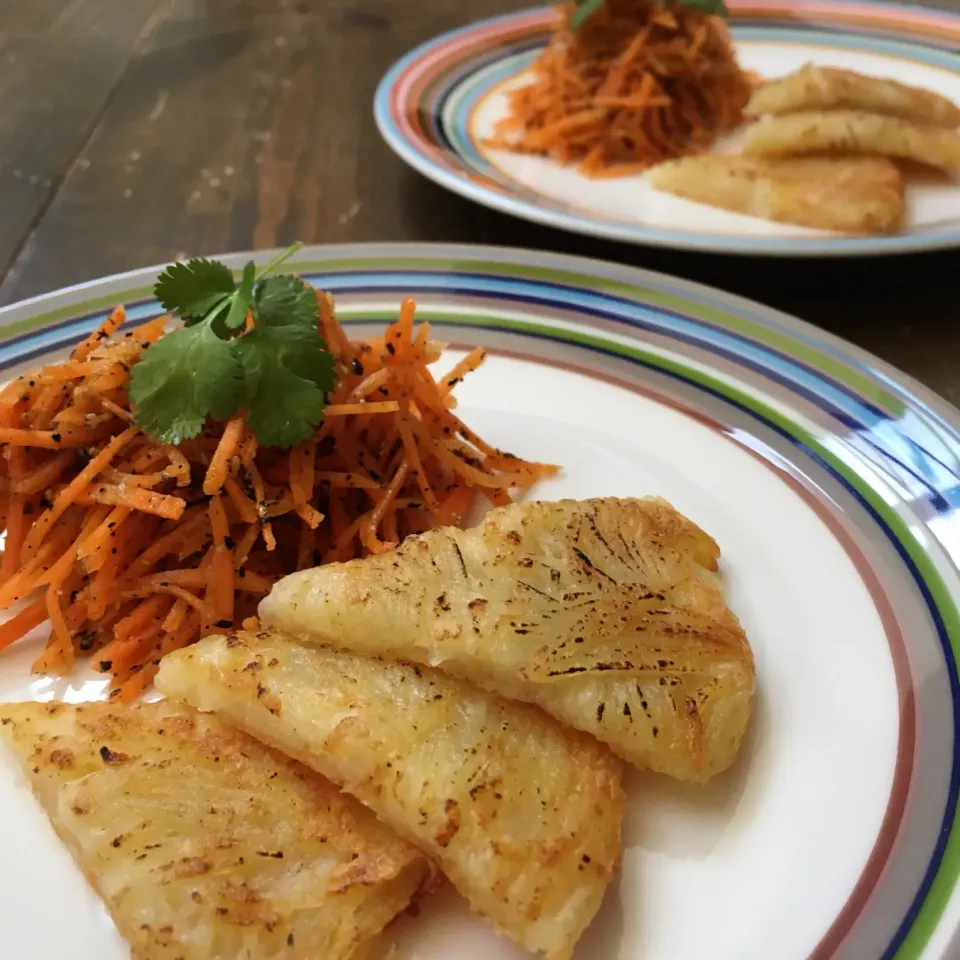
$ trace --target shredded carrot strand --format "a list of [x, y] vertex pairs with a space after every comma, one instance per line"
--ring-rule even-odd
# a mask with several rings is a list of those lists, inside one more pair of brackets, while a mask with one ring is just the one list
[[181, 625], [188, 611], [188, 605], [186, 601], [179, 597], [162, 623], [162, 631], [167, 634], [175, 632]]
[[35, 601], [0, 626], [0, 650], [4, 649], [44, 622], [48, 617], [45, 599]]
[[260, 535], [259, 524], [255, 522], [250, 525], [237, 546], [235, 552], [235, 569], [239, 571], [247, 561]]
[[242, 521], [246, 523], [256, 523], [258, 516], [255, 504], [245, 495], [237, 481], [228, 477], [224, 484], [224, 488], [231, 502], [238, 512]]
[[85, 361], [96, 348], [104, 341], [112, 337], [125, 320], [125, 309], [122, 305], [116, 307], [107, 319], [98, 329], [94, 331], [73, 351], [72, 360], [79, 362]]
[[230, 460], [239, 453], [246, 433], [246, 427], [242, 417], [236, 417], [228, 422], [223, 432], [203, 482], [203, 492], [209, 496], [218, 493], [223, 486], [228, 474]]
[[462, 381], [465, 376], [479, 368], [486, 358], [486, 352], [482, 347], [477, 347], [455, 365], [453, 369], [441, 380], [440, 393], [443, 397], [448, 396], [458, 383]]
[[60, 594], [59, 584], [51, 583], [47, 589], [45, 595], [47, 615], [51, 622], [53, 634], [53, 641], [52, 650], [55, 654], [56, 662], [64, 664], [69, 667], [73, 661], [75, 654], [70, 631], [65, 619]]
[[326, 418], [352, 415], [394, 413], [400, 409], [399, 403], [395, 401], [382, 401], [382, 402], [348, 403], [328, 405], [323, 412]]
[[132, 512], [132, 508], [125, 506], [118, 506], [107, 514], [99, 526], [83, 539], [79, 546], [77, 553], [78, 558], [85, 563], [87, 569], [93, 569], [87, 562], [90, 558], [106, 549], [111, 543], [115, 542], [120, 533], [120, 529]]
[[110, 555], [97, 569], [90, 587], [90, 596], [88, 604], [88, 618], [95, 623], [104, 618], [114, 596], [114, 585], [119, 566], [119, 555]]
[[249, 570], [241, 570], [236, 579], [237, 589], [241, 591], [262, 594], [268, 593], [272, 587], [272, 581], [268, 578]]
[[351, 488], [373, 490], [381, 489], [381, 484], [367, 476], [357, 472], [344, 472], [320, 470], [315, 473], [316, 480], [325, 483], [332, 488]]
[[391, 545], [380, 540], [377, 533], [378, 527], [397, 496], [404, 483], [409, 472], [409, 467], [407, 463], [402, 463], [386, 491], [380, 498], [376, 506], [370, 514], [362, 529], [362, 539], [366, 547], [373, 553], [383, 553]]
[[62, 475], [75, 458], [74, 450], [60, 452], [52, 458], [41, 464], [21, 479], [14, 482], [14, 489], [17, 494], [32, 496], [52, 486]]
[[89, 513], [85, 519], [83, 527], [70, 547], [63, 552], [58, 560], [34, 583], [34, 587], [49, 583], [58, 585], [64, 582], [73, 568], [80, 550], [84, 544], [94, 533], [106, 518], [107, 512], [103, 507]]
[[168, 472], [171, 476], [176, 478], [177, 486], [181, 487], [189, 485], [190, 479], [190, 465], [188, 459], [175, 447], [169, 446], [163, 449], [170, 461]]
[[113, 457], [138, 433], [136, 427], [130, 427], [111, 440], [77, 475], [64, 490], [59, 493], [52, 506], [41, 515], [31, 529], [23, 548], [27, 557], [36, 550], [51, 527], [76, 498], [109, 463]]
[[65, 445], [61, 436], [58, 432], [52, 430], [46, 431], [35, 429], [11, 428], [0, 428], [0, 444], [9, 444], [21, 447], [36, 447], [51, 450], [61, 450]]
[[[125, 599], [141, 599], [161, 594], [173, 596], [199, 612], [204, 620], [214, 619], [213, 609], [203, 600], [193, 594], [187, 588], [171, 582], [163, 582], [149, 586], [134, 588], [124, 591], [122, 595]], [[158, 629], [162, 628], [162, 622], [165, 622], [165, 616], [160, 622]]]
[[122, 505], [134, 510], [175, 521], [181, 517], [186, 507], [186, 502], [178, 497], [157, 493], [139, 486], [102, 484], [90, 490], [86, 495], [76, 498], [79, 503], [96, 503], [108, 505]]

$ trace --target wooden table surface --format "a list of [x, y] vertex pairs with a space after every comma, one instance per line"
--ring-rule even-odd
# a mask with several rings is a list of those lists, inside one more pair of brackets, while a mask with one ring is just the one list
[[[578, 237], [509, 218], [449, 194], [408, 169], [381, 143], [370, 109], [376, 84], [389, 65], [418, 42], [472, 20], [528, 5], [527, 0], [1, 0], [0, 5], [0, 304], [89, 279], [186, 255], [278, 246], [292, 242], [445, 241], [524, 246], [607, 258], [704, 282], [781, 308], [861, 344], [960, 405], [960, 312], [957, 294], [960, 256], [957, 252], [833, 262], [720, 257], [627, 246]], [[939, 6], [958, 7], [960, 0], [941, 0]]]

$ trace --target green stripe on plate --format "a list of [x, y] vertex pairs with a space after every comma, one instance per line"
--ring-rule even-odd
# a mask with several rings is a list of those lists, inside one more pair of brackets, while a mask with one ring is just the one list
[[108, 295], [80, 302], [75, 302], [62, 307], [39, 314], [33, 314], [20, 320], [0, 326], [0, 343], [5, 342], [23, 333], [31, 332], [64, 320], [101, 310], [110, 310], [118, 304], [138, 301], [153, 297], [153, 285], [146, 287], [140, 287], [122, 291], [117, 294]]
[[673, 310], [696, 319], [708, 320], [756, 341], [772, 347], [828, 374], [894, 415], [901, 416], [906, 412], [905, 404], [878, 384], [848, 367], [840, 360], [821, 353], [814, 348], [778, 331], [730, 312], [679, 296], [625, 282], [606, 279], [587, 274], [496, 261], [443, 259], [425, 261], [415, 258], [391, 258], [374, 261], [360, 259], [296, 264], [297, 269], [302, 271], [327, 269], [352, 270], [428, 269], [438, 272], [482, 272], [495, 276], [516, 277], [549, 282], [607, 293], [637, 303], [649, 303]]
[[[710, 322], [776, 350], [818, 370], [896, 417], [906, 414], [905, 403], [874, 381], [847, 366], [842, 360], [825, 354], [786, 334], [733, 313], [673, 294], [620, 281], [610, 280], [581, 273], [487, 260], [461, 260], [454, 258], [425, 259], [414, 257], [375, 259], [354, 258], [339, 260], [294, 262], [291, 266], [300, 272], [399, 270], [414, 270], [436, 272], [483, 272], [496, 276], [536, 280], [607, 293], [640, 304], [646, 303], [672, 310], [692, 318]], [[29, 317], [5, 327], [0, 332], [0, 342], [76, 315], [109, 308], [118, 303], [144, 299], [152, 296], [152, 287], [140, 287], [108, 296], [81, 302]]]

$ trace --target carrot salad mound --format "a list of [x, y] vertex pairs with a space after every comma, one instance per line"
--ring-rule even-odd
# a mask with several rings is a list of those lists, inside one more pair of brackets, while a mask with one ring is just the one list
[[580, 172], [592, 178], [632, 174], [668, 159], [705, 151], [719, 135], [737, 127], [753, 88], [749, 76], [740, 68], [723, 19], [680, 2], [659, 3], [654, 0], [607, 0], [579, 24], [573, 7], [565, 8], [565, 22], [533, 67], [533, 80], [509, 93], [509, 116], [501, 120], [489, 145], [518, 152], [547, 156], [564, 164], [577, 164]]
[[[438, 381], [428, 368], [442, 354], [426, 323], [414, 325], [414, 301], [407, 299], [382, 336], [354, 342], [337, 322], [331, 298], [306, 288], [312, 300], [313, 335], [331, 360], [331, 388], [320, 396], [325, 406], [303, 441], [273, 447], [258, 440], [252, 428], [256, 398], [235, 398], [245, 408], [225, 419], [203, 418], [175, 442], [160, 442], [139, 424], [141, 412], [131, 400], [138, 363], [149, 373], [144, 355], [165, 360], [157, 345], [185, 331], [180, 359], [193, 326], [165, 333], [168, 317], [160, 317], [118, 337], [125, 315], [122, 306], [66, 360], [10, 382], [0, 393], [0, 519], [6, 540], [0, 568], [0, 608], [20, 607], [0, 628], [0, 651], [48, 620], [51, 636], [34, 670], [68, 674], [78, 656], [87, 655], [113, 679], [112, 695], [132, 700], [150, 683], [162, 656], [209, 633], [240, 625], [280, 576], [321, 563], [386, 551], [404, 537], [435, 526], [458, 523], [479, 493], [494, 505], [508, 502], [510, 490], [526, 488], [556, 468], [528, 462], [493, 448], [458, 418], [450, 391], [485, 358], [477, 348]], [[256, 357], [245, 369], [261, 372], [275, 357], [267, 348], [293, 329], [268, 311], [270, 300], [282, 308], [284, 289], [303, 293], [298, 280], [254, 294], [240, 305], [241, 335], [233, 341], [223, 322], [236, 296], [231, 293], [203, 336]], [[285, 373], [275, 375], [267, 405], [282, 406], [284, 389], [305, 390], [307, 371], [289, 374], [296, 361], [287, 356]], [[211, 371], [199, 370], [181, 392], [200, 390]], [[258, 345], [253, 331], [260, 322], [275, 339]], [[156, 395], [143, 390], [143, 409]]]

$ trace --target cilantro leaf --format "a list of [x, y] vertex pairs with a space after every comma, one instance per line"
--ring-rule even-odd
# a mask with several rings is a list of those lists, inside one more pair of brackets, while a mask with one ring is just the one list
[[302, 241], [297, 241], [288, 248], [277, 255], [267, 264], [257, 272], [256, 279], [259, 280], [269, 274], [298, 251], [302, 248]]
[[300, 327], [296, 328], [287, 327], [283, 332], [285, 339], [291, 348], [286, 365], [298, 376], [313, 383], [324, 393], [332, 390], [336, 382], [336, 371], [334, 359], [326, 349], [324, 341], [317, 331]]
[[248, 261], [243, 270], [241, 282], [233, 297], [225, 322], [226, 328], [230, 330], [237, 330], [243, 328], [247, 314], [253, 298], [253, 290], [256, 274], [256, 269], [254, 261]]
[[195, 302], [192, 306], [192, 310], [196, 311], [196, 316], [185, 322], [189, 325], [204, 319], [210, 319], [217, 316], [222, 312], [222, 308], [231, 300], [234, 294], [225, 292], [211, 295]]
[[729, 9], [723, 0], [700, 0], [700, 3], [694, 2], [691, 4], [706, 12], [725, 17], [729, 17]]
[[297, 277], [287, 275], [268, 278], [259, 283], [255, 294], [256, 317], [257, 323], [271, 326], [295, 325], [300, 324], [316, 329], [319, 317], [316, 293]]
[[729, 12], [724, 0], [682, 0], [683, 4], [706, 14], [714, 15], [727, 16]]
[[[605, 0], [576, 0], [576, 5], [570, 20], [570, 25], [573, 30], [577, 29], [588, 19], [602, 7]], [[724, 0], [674, 0], [679, 5], [685, 5], [707, 14], [727, 16], [728, 10]], [[665, 4], [666, 0], [661, 1]]]
[[605, 0], [577, 0], [577, 5], [571, 17], [570, 24], [572, 29], [577, 29], [602, 6]]
[[243, 371], [245, 390], [245, 413], [247, 425], [263, 446], [292, 447], [310, 438], [322, 421], [327, 391], [332, 388], [335, 379], [333, 362], [315, 328], [292, 323], [279, 326], [261, 325], [232, 342], [231, 346]]
[[166, 310], [177, 314], [186, 322], [195, 322], [205, 318], [214, 301], [234, 292], [235, 286], [232, 272], [220, 261], [196, 258], [183, 263], [174, 263], [160, 274], [154, 288], [155, 295]]
[[207, 322], [169, 332], [149, 347], [142, 358], [131, 370], [129, 394], [134, 405], [136, 425], [159, 443], [178, 444], [201, 433], [208, 416], [223, 420], [234, 414], [243, 401], [242, 368], [229, 343], [219, 338]]
[[[296, 243], [259, 270], [253, 261], [246, 263], [238, 286], [231, 271], [220, 262], [201, 259], [171, 265], [158, 279], [154, 292], [167, 309], [181, 316], [185, 324], [150, 346], [132, 370], [129, 389], [137, 425], [159, 443], [177, 443], [201, 433], [208, 418], [224, 420], [243, 408], [248, 427], [263, 446], [292, 446], [310, 437], [323, 418], [326, 395], [336, 380], [335, 365], [318, 330], [318, 307], [315, 292], [295, 276], [265, 277], [301, 247]], [[246, 331], [247, 312], [253, 312], [254, 328]]]

